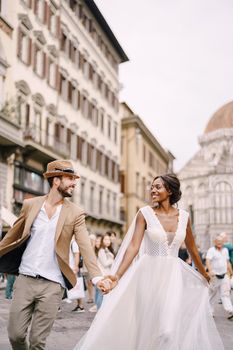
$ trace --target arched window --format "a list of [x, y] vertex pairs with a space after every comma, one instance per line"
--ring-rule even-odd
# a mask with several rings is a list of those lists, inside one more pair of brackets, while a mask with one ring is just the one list
[[228, 224], [232, 223], [232, 210], [233, 198], [232, 187], [229, 183], [225, 182], [220, 182], [216, 184], [214, 191], [214, 196], [215, 216], [215, 223], [219, 223]]

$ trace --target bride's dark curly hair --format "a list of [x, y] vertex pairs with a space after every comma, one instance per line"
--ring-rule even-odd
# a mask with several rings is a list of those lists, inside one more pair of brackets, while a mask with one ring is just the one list
[[167, 191], [171, 192], [171, 194], [169, 198], [171, 206], [179, 201], [182, 195], [182, 193], [180, 189], [180, 182], [176, 175], [174, 174], [164, 174], [166, 175], [161, 175], [157, 176], [153, 179], [153, 183], [156, 179], [160, 178], [162, 181]]

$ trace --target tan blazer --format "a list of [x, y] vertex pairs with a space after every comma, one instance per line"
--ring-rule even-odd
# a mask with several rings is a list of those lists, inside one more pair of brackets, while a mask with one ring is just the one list
[[[73, 235], [74, 235], [87, 268], [90, 274], [91, 278], [102, 275], [97, 265], [95, 255], [89, 239], [85, 223], [85, 215], [83, 209], [66, 199], [65, 199], [57, 224], [55, 236], [55, 249], [58, 263], [68, 288], [72, 288], [76, 283], [76, 277], [69, 265], [69, 259], [70, 243]], [[19, 217], [13, 226], [0, 243], [0, 272], [15, 273], [20, 264], [22, 255], [26, 247], [26, 243], [30, 235], [30, 229], [42, 206], [47, 196], [41, 196], [33, 198], [24, 201]], [[14, 263], [14, 270], [10, 265]]]

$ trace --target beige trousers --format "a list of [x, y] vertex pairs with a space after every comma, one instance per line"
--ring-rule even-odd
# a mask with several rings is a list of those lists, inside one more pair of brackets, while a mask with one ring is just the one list
[[[8, 335], [13, 350], [41, 350], [45, 349], [45, 345], [46, 339], [50, 332], [57, 314], [58, 309], [64, 292], [64, 288], [60, 284], [50, 281], [42, 279], [36, 279], [20, 275], [16, 279], [14, 286], [13, 298], [10, 310], [8, 328]], [[29, 347], [26, 340], [29, 325], [31, 325], [29, 337]]]

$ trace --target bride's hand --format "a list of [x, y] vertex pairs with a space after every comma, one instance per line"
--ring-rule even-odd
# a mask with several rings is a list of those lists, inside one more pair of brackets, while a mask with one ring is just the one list
[[104, 277], [109, 280], [111, 283], [110, 290], [114, 289], [117, 285], [119, 280], [119, 277], [116, 275], [109, 275]]
[[207, 281], [209, 284], [211, 280], [211, 276], [207, 273], [204, 275], [203, 276]]

